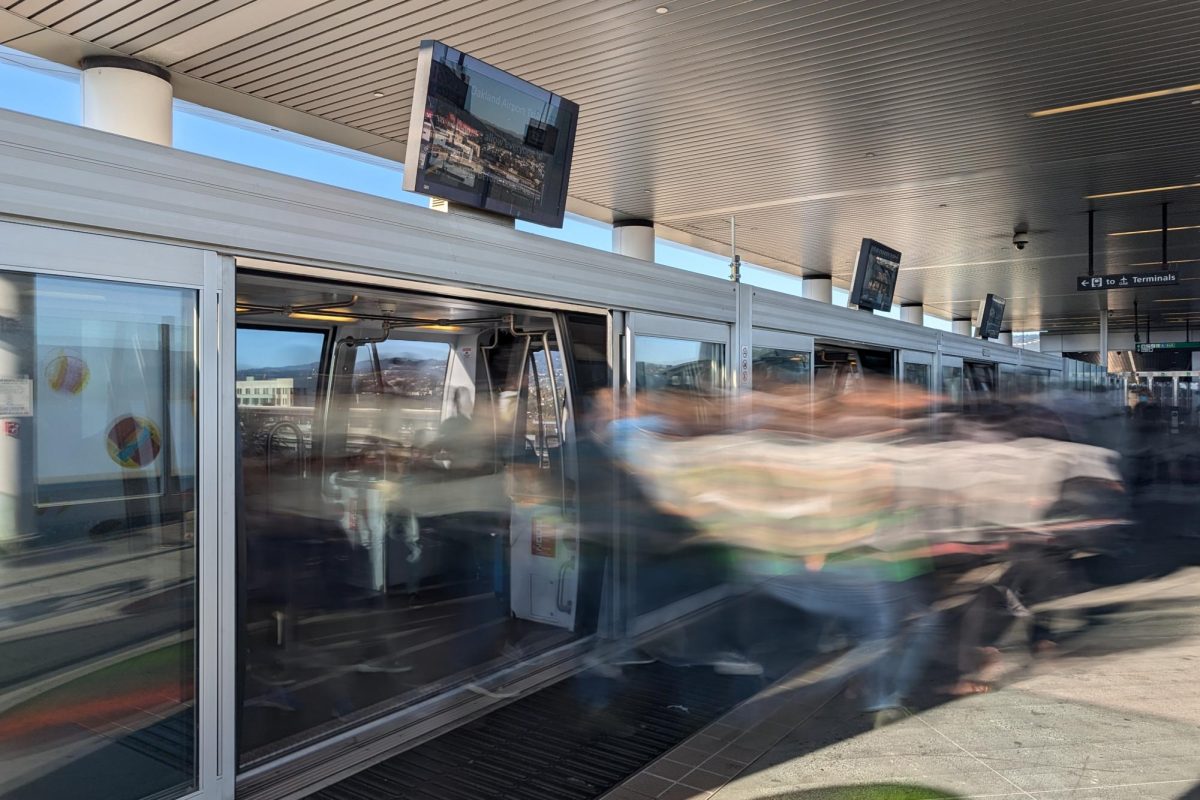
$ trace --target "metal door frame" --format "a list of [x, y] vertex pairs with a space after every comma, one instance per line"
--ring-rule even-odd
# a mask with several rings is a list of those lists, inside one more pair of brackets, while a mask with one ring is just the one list
[[[632, 404], [635, 394], [636, 337], [645, 336], [724, 345], [724, 363], [721, 371], [723, 387], [735, 386], [735, 360], [732, 356], [737, 333], [735, 324], [706, 321], [640, 312], [626, 313], [622, 370], [625, 386], [624, 401]], [[636, 636], [698, 611], [735, 593], [733, 587], [727, 584], [709, 588], [661, 607], [639, 614], [634, 601], [637, 575], [636, 550], [628, 547], [623, 560], [624, 580], [620, 590], [620, 603], [625, 608], [626, 634]]]
[[[13, 272], [92, 279], [115, 283], [189, 289], [196, 292], [197, 311], [195, 335], [197, 433], [195, 559], [196, 606], [194, 624], [195, 660], [194, 719], [197, 733], [194, 746], [196, 790], [180, 796], [181, 800], [233, 800], [232, 761], [234, 733], [231, 723], [232, 674], [227, 670], [224, 656], [235, 649], [220, 639], [226, 611], [232, 612], [231, 593], [223, 590], [233, 582], [231, 549], [225, 539], [233, 534], [224, 524], [233, 507], [230, 480], [220, 469], [228, 448], [223, 441], [233, 435], [220, 415], [219, 398], [226, 389], [232, 397], [233, 386], [223, 387], [221, 336], [222, 257], [211, 251], [37, 224], [0, 220], [0, 269]], [[231, 319], [233, 303], [226, 303]]]

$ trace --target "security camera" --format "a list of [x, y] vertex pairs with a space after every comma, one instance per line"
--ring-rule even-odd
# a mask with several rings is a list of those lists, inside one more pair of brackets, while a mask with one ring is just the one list
[[1015, 231], [1013, 237], [1013, 243], [1018, 250], [1024, 250], [1029, 241], [1029, 234], [1025, 231]]

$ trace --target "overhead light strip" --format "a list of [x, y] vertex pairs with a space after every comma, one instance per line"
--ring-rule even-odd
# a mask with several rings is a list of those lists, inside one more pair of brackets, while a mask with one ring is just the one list
[[[1161, 234], [1163, 230], [1160, 226], [1159, 228], [1114, 232], [1109, 233], [1108, 236], [1112, 237], [1151, 234]], [[1193, 230], [1200, 229], [1200, 225], [1189, 225], [1185, 226], [1172, 226], [1167, 228], [1168, 231], [1174, 231]], [[1153, 263], [1160, 264], [1163, 262], [1159, 261]]]
[[1140, 189], [1112, 192], [1085, 195], [1085, 199], [1091, 200], [1112, 198], [1130, 196], [1200, 188], [1200, 183], [1171, 185]]
[[1100, 100], [1086, 102], [1031, 112], [1029, 116], [1037, 118], [1122, 104], [1200, 91], [1200, 84], [1193, 84], [1185, 86], [1156, 90]]

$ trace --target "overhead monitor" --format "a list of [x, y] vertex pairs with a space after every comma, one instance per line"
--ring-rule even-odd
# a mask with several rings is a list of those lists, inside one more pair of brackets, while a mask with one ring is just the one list
[[1006, 302], [1006, 300], [994, 294], [988, 294], [981, 303], [979, 313], [977, 331], [979, 337], [985, 339], [994, 339], [1000, 335]]
[[901, 257], [900, 252], [871, 239], [863, 238], [859, 252], [850, 299], [859, 309], [886, 312], [890, 310], [895, 289]]
[[577, 104], [439, 42], [426, 40], [420, 45], [405, 165], [404, 189], [551, 227], [562, 227], [578, 112]]

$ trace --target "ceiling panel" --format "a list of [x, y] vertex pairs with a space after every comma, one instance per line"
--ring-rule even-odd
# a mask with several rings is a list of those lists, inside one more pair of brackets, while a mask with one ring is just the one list
[[[1008, 0], [820, 0], [408, 0], [16, 0], [10, 11], [115, 52], [137, 54], [189, 78], [190, 99], [204, 100], [207, 85], [217, 108], [238, 97], [238, 111], [288, 109], [325, 130], [370, 133], [372, 152], [403, 153], [408, 127], [417, 42], [438, 38], [579, 102], [582, 109], [570, 193], [574, 202], [604, 217], [643, 216], [724, 254], [733, 216], [744, 258], [802, 274], [830, 274], [845, 283], [862, 236], [877, 237], [905, 253], [897, 296], [945, 316], [969, 314], [988, 291], [1005, 294], [1016, 328], [1093, 330], [1106, 303], [1114, 326], [1131, 325], [1135, 298], [1140, 316], [1170, 322], [1200, 318], [1200, 231], [1173, 232], [1168, 253], [1185, 280], [1179, 287], [1099, 295], [1075, 291], [1074, 277], [1087, 270], [1087, 209], [1096, 208], [1095, 264], [1097, 270], [1153, 269], [1161, 258], [1158, 235], [1111, 237], [1108, 233], [1159, 226], [1161, 201], [1169, 199], [1172, 225], [1200, 224], [1200, 190], [1089, 201], [1087, 193], [1200, 181], [1200, 158], [1194, 133], [1200, 120], [1200, 92], [1037, 119], [1028, 114], [1038, 109], [1200, 82], [1200, 0]], [[1019, 253], [1010, 242], [1015, 227], [1030, 229], [1030, 246]], [[45, 36], [28, 36], [30, 47], [44, 47]]]

